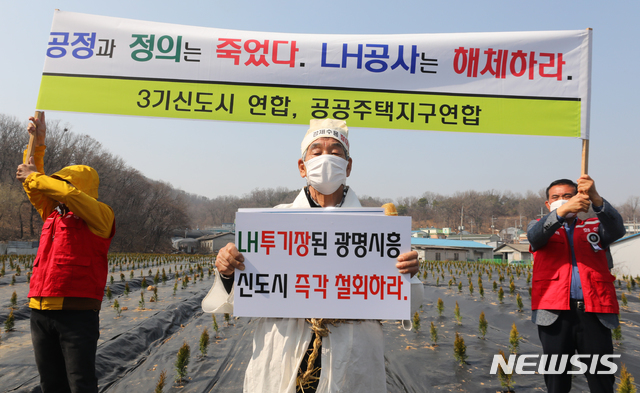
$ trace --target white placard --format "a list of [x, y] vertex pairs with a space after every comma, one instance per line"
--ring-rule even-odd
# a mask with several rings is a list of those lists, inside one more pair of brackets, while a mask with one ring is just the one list
[[269, 317], [359, 319], [408, 319], [410, 315], [410, 274], [400, 274], [395, 266], [399, 254], [410, 251], [411, 217], [390, 217], [364, 210], [358, 215], [353, 208], [343, 215], [338, 210], [309, 209], [292, 212], [287, 209], [272, 209], [268, 212], [243, 208], [236, 216], [236, 245], [244, 257], [246, 269], [235, 273], [234, 316]]

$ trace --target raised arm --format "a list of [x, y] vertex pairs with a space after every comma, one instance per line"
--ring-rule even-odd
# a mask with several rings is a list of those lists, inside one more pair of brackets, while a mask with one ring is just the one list
[[533, 220], [528, 224], [527, 235], [532, 251], [538, 250], [544, 247], [547, 243], [550, 237], [554, 234], [556, 230], [562, 226], [562, 221], [559, 220], [555, 210], [554, 210], [539, 220]]
[[599, 233], [601, 239], [600, 243], [602, 247], [606, 249], [611, 244], [624, 235], [626, 231], [624, 227], [623, 219], [616, 209], [600, 196], [596, 188], [594, 180], [590, 176], [585, 174], [578, 179], [578, 192], [588, 195], [589, 198], [600, 222]]
[[600, 243], [602, 247], [606, 249], [614, 242], [624, 236], [626, 229], [625, 230], [623, 219], [619, 212], [604, 199], [603, 200], [603, 204], [598, 211], [595, 206], [594, 209], [600, 222], [599, 233], [601, 239]]
[[29, 118], [30, 122], [28, 126], [28, 130], [29, 134], [34, 136], [34, 157], [27, 157], [28, 151], [24, 150], [23, 163], [18, 166], [16, 174], [16, 178], [23, 183], [23, 186], [31, 202], [44, 220], [48, 217], [57, 204], [57, 202], [46, 195], [42, 194], [38, 189], [31, 189], [25, 184], [25, 180], [32, 174], [36, 173], [44, 175], [44, 162], [46, 131], [45, 115], [42, 111], [42, 118], [38, 119], [34, 117]]

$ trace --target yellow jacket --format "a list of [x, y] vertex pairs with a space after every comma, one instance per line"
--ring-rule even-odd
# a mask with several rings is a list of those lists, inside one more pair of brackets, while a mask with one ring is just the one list
[[[114, 223], [114, 214], [112, 208], [97, 200], [98, 196], [99, 177], [95, 170], [87, 166], [79, 165], [66, 167], [50, 176], [44, 174], [44, 157], [46, 146], [37, 146], [34, 153], [34, 162], [38, 172], [30, 174], [23, 183], [23, 187], [29, 199], [42, 218], [46, 220], [60, 202], [65, 204], [70, 211], [84, 220], [92, 233], [105, 239], [110, 237]], [[79, 309], [100, 309], [100, 301], [81, 298], [38, 297], [30, 299], [29, 307], [44, 310]], [[23, 155], [26, 159], [26, 150]]]
[[[97, 200], [99, 179], [97, 174], [93, 168], [78, 165], [64, 168], [50, 176], [44, 175], [44, 155], [46, 146], [35, 147], [34, 160], [38, 172], [28, 176], [24, 182], [23, 186], [28, 197], [44, 221], [57, 206], [59, 202], [63, 203], [75, 214], [84, 220], [88, 225], [92, 233], [104, 238], [110, 237], [114, 219], [113, 210], [107, 205]], [[26, 157], [26, 150], [23, 155]]]

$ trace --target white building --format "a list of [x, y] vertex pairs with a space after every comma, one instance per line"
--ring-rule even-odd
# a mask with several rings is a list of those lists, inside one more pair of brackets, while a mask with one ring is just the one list
[[504, 244], [497, 247], [494, 251], [494, 258], [502, 258], [503, 261], [511, 263], [515, 261], [532, 261], [532, 255], [529, 251], [529, 244]]
[[630, 275], [635, 277], [640, 275], [640, 234], [635, 234], [621, 239], [613, 243], [610, 247], [611, 254], [613, 259], [613, 266], [612, 273], [619, 275]]
[[493, 259], [493, 247], [473, 241], [465, 240], [436, 239], [426, 238], [421, 238], [411, 237], [411, 244], [412, 250], [416, 250], [420, 258], [424, 260], [439, 261], [476, 261], [480, 259]]
[[201, 252], [213, 253], [217, 253], [220, 249], [227, 245], [227, 243], [235, 241], [235, 234], [231, 232], [227, 232], [225, 233], [221, 233], [209, 235], [204, 236], [197, 239]]
[[627, 236], [628, 235], [632, 235], [640, 233], [640, 223], [633, 221], [635, 222], [630, 222], [624, 223], [625, 228]]

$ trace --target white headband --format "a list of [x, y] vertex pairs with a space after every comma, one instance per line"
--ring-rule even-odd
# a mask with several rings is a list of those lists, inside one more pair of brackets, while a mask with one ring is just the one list
[[312, 119], [310, 122], [310, 126], [301, 144], [301, 154], [304, 154], [307, 149], [314, 140], [324, 137], [330, 137], [339, 141], [344, 147], [348, 156], [349, 152], [348, 129], [345, 121], [332, 119]]

